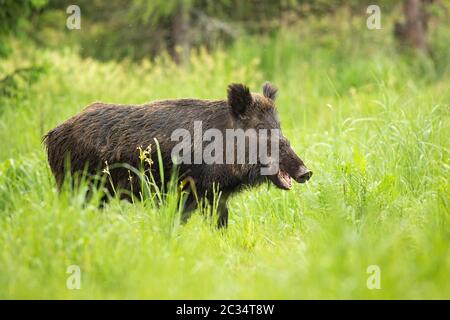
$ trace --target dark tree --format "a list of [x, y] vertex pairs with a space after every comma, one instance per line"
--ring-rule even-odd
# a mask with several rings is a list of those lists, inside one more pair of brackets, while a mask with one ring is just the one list
[[426, 33], [427, 33], [429, 15], [426, 6], [434, 2], [433, 0], [405, 0], [403, 5], [404, 23], [396, 22], [394, 32], [395, 36], [401, 43], [427, 54], [429, 53], [430, 49], [428, 45]]

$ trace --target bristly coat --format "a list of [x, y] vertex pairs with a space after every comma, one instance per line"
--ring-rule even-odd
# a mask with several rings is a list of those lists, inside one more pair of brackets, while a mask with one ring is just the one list
[[[277, 89], [269, 83], [263, 85], [263, 94], [253, 93], [243, 84], [229, 84], [226, 100], [179, 99], [156, 101], [141, 105], [122, 105], [99, 103], [93, 103], [79, 113], [47, 133], [44, 138], [48, 154], [48, 160], [58, 186], [61, 187], [67, 170], [73, 175], [84, 170], [91, 175], [99, 174], [106, 163], [112, 167], [110, 174], [116, 190], [132, 190], [139, 199], [140, 186], [139, 179], [129, 180], [130, 174], [128, 170], [122, 167], [114, 167], [114, 164], [128, 164], [138, 169], [140, 163], [138, 147], [153, 146], [151, 156], [153, 161], [152, 172], [157, 183], [161, 184], [156, 155], [155, 138], [159, 144], [164, 166], [164, 183], [168, 182], [173, 170], [171, 151], [178, 142], [170, 140], [173, 130], [183, 128], [192, 133], [194, 121], [202, 121], [203, 131], [214, 127], [224, 133], [228, 129], [281, 129], [275, 106]], [[227, 200], [229, 196], [245, 187], [258, 185], [268, 178], [280, 188], [289, 189], [291, 185], [291, 177], [301, 183], [309, 179], [312, 173], [305, 167], [302, 160], [295, 154], [286, 138], [280, 137], [280, 168], [277, 174], [265, 177], [260, 174], [261, 164], [181, 164], [178, 168], [180, 176], [189, 177], [194, 181], [198, 197], [205, 197], [210, 200], [214, 185], [219, 186], [222, 195], [219, 207], [219, 226], [226, 226], [228, 219]], [[186, 212], [197, 207], [194, 198], [190, 197], [185, 205]], [[113, 193], [111, 186], [107, 185], [109, 192]], [[71, 168], [65, 168], [69, 163]]]

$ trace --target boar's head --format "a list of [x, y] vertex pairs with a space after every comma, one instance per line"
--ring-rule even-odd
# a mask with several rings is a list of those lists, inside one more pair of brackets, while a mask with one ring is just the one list
[[[292, 186], [292, 179], [300, 183], [304, 183], [309, 180], [313, 173], [308, 169], [300, 158], [291, 147], [288, 139], [282, 135], [281, 131], [280, 124], [275, 106], [275, 102], [278, 88], [267, 82], [263, 85], [263, 94], [251, 93], [248, 87], [241, 84], [231, 84], [228, 88], [228, 101], [235, 123], [235, 127], [245, 130], [252, 129], [260, 130], [265, 129], [269, 131], [275, 129], [278, 133], [276, 138], [278, 143], [278, 155], [275, 157], [271, 155], [272, 162], [268, 162], [260, 163], [261, 166], [273, 166], [275, 161], [276, 166], [272, 173], [267, 175], [268, 179], [281, 189], [289, 190]], [[271, 144], [269, 140], [274, 138], [270, 135], [267, 145]]]

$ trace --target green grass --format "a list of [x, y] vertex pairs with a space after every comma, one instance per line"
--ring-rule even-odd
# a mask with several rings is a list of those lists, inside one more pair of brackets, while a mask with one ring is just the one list
[[[47, 71], [33, 82], [19, 83], [15, 93], [0, 98], [0, 298], [243, 298], [248, 299], [271, 298], [369, 298], [450, 298], [450, 213], [449, 192], [450, 82], [448, 57], [450, 53], [449, 25], [442, 25], [432, 36], [439, 49], [433, 61], [398, 53], [392, 41], [389, 26], [380, 31], [367, 31], [364, 20], [346, 19], [336, 28], [331, 21], [319, 19], [297, 30], [289, 30], [270, 38], [243, 38], [230, 48], [211, 52], [202, 51], [193, 54], [190, 67], [179, 68], [162, 56], [154, 62], [101, 63], [88, 59], [83, 60], [71, 49], [52, 51], [19, 42], [13, 44], [16, 54], [1, 63], [1, 71], [6, 72], [16, 66], [41, 65]], [[283, 130], [297, 152], [315, 174], [307, 185], [297, 185], [288, 193], [267, 185], [245, 192], [230, 200], [230, 228], [221, 232], [197, 212], [185, 225], [177, 225], [173, 197], [159, 210], [148, 204], [113, 201], [102, 210], [93, 203], [85, 204], [81, 194], [66, 191], [59, 195], [47, 164], [41, 138], [44, 133], [96, 100], [120, 103], [138, 103], [170, 97], [224, 98], [227, 84], [237, 81], [249, 84], [253, 91], [260, 91], [264, 80], [272, 80], [280, 89], [278, 105]], [[66, 289], [67, 267], [76, 264], [81, 268], [81, 290]], [[369, 290], [366, 285], [369, 265], [378, 265], [381, 271], [381, 290]]]

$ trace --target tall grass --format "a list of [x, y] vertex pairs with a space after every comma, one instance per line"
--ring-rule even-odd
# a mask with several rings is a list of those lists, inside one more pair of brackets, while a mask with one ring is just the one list
[[[106, 63], [81, 58], [72, 50], [57, 51], [33, 48], [20, 42], [15, 43], [16, 54], [2, 63], [3, 71], [26, 65], [42, 66], [47, 71], [31, 84], [21, 84], [15, 93], [0, 97], [0, 278], [0, 298], [449, 298], [450, 249], [449, 150], [450, 82], [448, 66], [450, 25], [441, 25], [433, 37], [437, 49], [434, 60], [405, 55], [394, 48], [388, 25], [380, 31], [368, 31], [362, 19], [345, 19], [337, 25], [325, 18], [310, 21], [299, 29], [288, 30], [272, 37], [242, 38], [230, 48], [209, 52], [202, 50], [193, 54], [189, 67], [179, 68], [163, 56], [154, 61]], [[138, 103], [171, 97], [224, 98], [227, 83], [239, 81], [249, 84], [253, 91], [259, 91], [264, 80], [271, 80], [281, 89], [277, 104], [284, 132], [297, 152], [314, 173], [311, 181], [286, 193], [269, 185], [245, 192], [231, 199], [229, 228], [225, 231], [212, 227], [210, 221], [198, 212], [184, 225], [177, 224], [177, 199], [172, 194], [162, 207], [146, 201], [125, 202], [114, 199], [101, 210], [94, 201], [86, 203], [83, 192], [57, 191], [40, 140], [45, 132], [96, 100], [120, 103]], [[78, 265], [81, 270], [81, 290], [69, 290], [66, 286], [68, 265]], [[369, 265], [378, 265], [381, 271], [381, 290], [369, 290], [366, 285]]]

